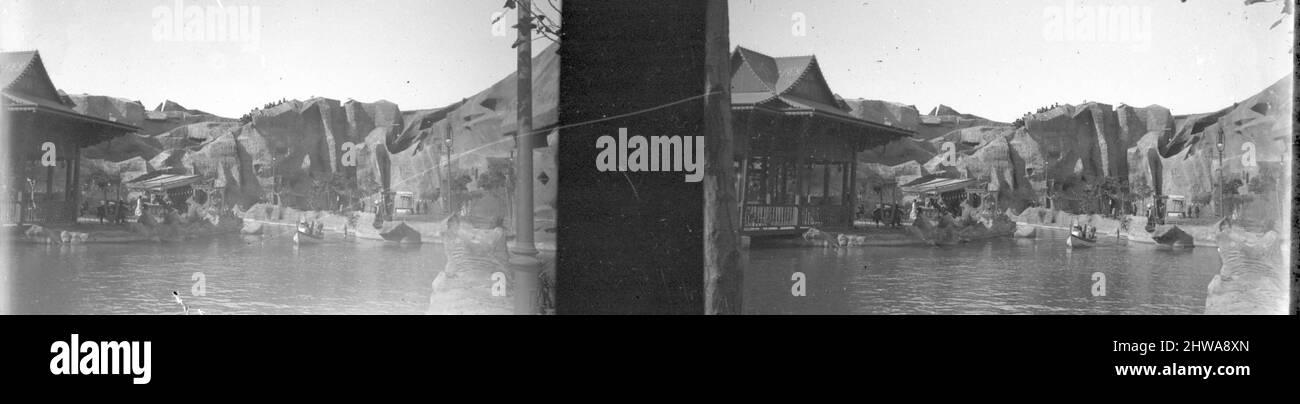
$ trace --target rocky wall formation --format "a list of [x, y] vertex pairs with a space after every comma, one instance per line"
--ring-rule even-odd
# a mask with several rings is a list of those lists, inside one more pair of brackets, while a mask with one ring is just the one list
[[[1090, 102], [1079, 106], [1063, 105], [1025, 117], [1023, 127], [994, 123], [953, 128], [941, 134], [918, 134], [928, 145], [919, 144], [915, 139], [905, 139], [859, 154], [859, 163], [894, 167], [907, 163], [920, 163], [924, 175], [940, 174], [980, 179], [992, 183], [1002, 201], [1011, 201], [1011, 206], [1026, 207], [1029, 200], [1039, 199], [1049, 179], [1059, 191], [1081, 190], [1080, 185], [1106, 178], [1125, 178], [1132, 185], [1143, 185], [1160, 194], [1184, 196], [1189, 202], [1211, 200], [1219, 172], [1217, 144], [1224, 139], [1223, 163], [1225, 180], [1242, 179], [1239, 193], [1250, 193], [1247, 178], [1280, 177], [1290, 141], [1292, 79], [1287, 76], [1258, 94], [1222, 110], [1204, 114], [1176, 116], [1160, 105], [1138, 107]], [[905, 122], [915, 108], [881, 101], [845, 100], [857, 116], [877, 121]], [[1263, 215], [1279, 205], [1282, 185], [1266, 189], [1247, 202], [1243, 210]], [[923, 116], [915, 129], [924, 129], [928, 122], [959, 122], [977, 117], [961, 114], [943, 105]]]
[[[490, 164], [513, 158], [516, 82], [513, 73], [482, 92], [443, 108], [403, 111], [396, 104], [382, 100], [371, 103], [320, 98], [287, 101], [250, 112], [251, 122], [244, 123], [186, 108], [170, 100], [147, 112], [139, 102], [112, 97], [85, 95], [70, 96], [82, 113], [113, 119], [143, 128], [140, 132], [86, 148], [83, 176], [99, 173], [126, 180], [154, 171], [200, 175], [215, 180], [215, 185], [226, 189], [226, 202], [247, 207], [276, 193], [281, 203], [301, 209], [337, 209], [332, 194], [346, 195], [353, 204], [343, 208], [361, 209], [361, 200], [369, 199], [388, 186], [396, 192], [410, 192], [422, 199], [438, 198], [448, 171], [448, 150], [451, 154], [450, 172], [471, 177], [470, 191], [477, 189], [477, 178]], [[554, 125], [557, 117], [559, 56], [554, 46], [534, 59], [534, 126], [543, 128]], [[534, 149], [535, 201], [539, 210], [549, 210], [555, 203], [557, 177], [554, 134], [540, 133], [542, 148]], [[345, 157], [355, 157], [355, 166], [344, 164]]]

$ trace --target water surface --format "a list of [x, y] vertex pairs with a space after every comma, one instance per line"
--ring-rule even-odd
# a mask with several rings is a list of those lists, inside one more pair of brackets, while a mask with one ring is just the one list
[[[1037, 240], [1004, 238], [948, 247], [859, 247], [839, 250], [803, 247], [755, 247], [745, 252], [745, 311], [754, 314], [1203, 314], [1207, 285], [1220, 268], [1220, 260], [1215, 247], [1174, 250], [1108, 239], [1091, 249], [1070, 250], [1064, 246], [1065, 231], [1039, 228]], [[792, 297], [793, 273], [802, 272], [806, 278], [807, 296]], [[1094, 272], [1105, 274], [1105, 296], [1093, 296]]]
[[[327, 244], [296, 247], [284, 233], [291, 227], [265, 226], [276, 234], [261, 237], [229, 235], [203, 240], [173, 243], [60, 245], [13, 244], [9, 246], [12, 311], [21, 314], [175, 314], [183, 311], [170, 295], [177, 290], [191, 309], [200, 309], [206, 314], [422, 314], [427, 308], [433, 279], [446, 263], [440, 244], [403, 245], [367, 240], [343, 241], [340, 235]], [[194, 295], [197, 274], [201, 273], [205, 288], [203, 297]]]

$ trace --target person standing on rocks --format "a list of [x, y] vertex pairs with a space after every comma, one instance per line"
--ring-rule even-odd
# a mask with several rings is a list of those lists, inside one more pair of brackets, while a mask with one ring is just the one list
[[117, 224], [125, 224], [127, 215], [126, 212], [126, 201], [118, 199], [117, 204], [116, 203], [114, 223]]

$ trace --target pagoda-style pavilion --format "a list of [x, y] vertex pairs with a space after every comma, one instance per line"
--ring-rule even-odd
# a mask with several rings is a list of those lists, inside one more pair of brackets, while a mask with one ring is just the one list
[[4, 161], [0, 171], [0, 223], [6, 224], [27, 223], [75, 223], [81, 199], [80, 157], [82, 148], [139, 130], [134, 126], [79, 113], [72, 109], [73, 104], [58, 92], [52, 82], [37, 51], [0, 53], [0, 100], [6, 116], [0, 129], [0, 142], [4, 142]]
[[732, 109], [741, 204], [743, 233], [747, 235], [797, 234], [811, 227], [851, 227], [854, 215], [857, 153], [911, 135], [912, 131], [858, 118], [831, 91], [814, 56], [772, 57], [738, 46], [732, 56]]

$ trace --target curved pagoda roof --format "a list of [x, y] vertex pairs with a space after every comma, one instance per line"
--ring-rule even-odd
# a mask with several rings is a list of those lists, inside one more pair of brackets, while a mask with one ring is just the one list
[[816, 116], [848, 124], [865, 129], [869, 135], [892, 138], [913, 136], [913, 131], [855, 117], [835, 96], [824, 77], [816, 56], [773, 57], [744, 47], [737, 47], [731, 56], [732, 74], [731, 90], [733, 110], [759, 110], [793, 116]]
[[52, 82], [38, 51], [22, 51], [18, 52], [0, 52], [0, 102], [6, 111], [15, 112], [31, 111], [40, 114], [48, 114], [73, 121], [90, 124], [107, 130], [90, 132], [91, 139], [82, 139], [82, 143], [88, 145], [122, 134], [139, 131], [138, 127], [131, 125], [80, 113], [72, 109], [73, 105], [60, 94]]

